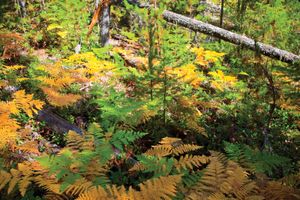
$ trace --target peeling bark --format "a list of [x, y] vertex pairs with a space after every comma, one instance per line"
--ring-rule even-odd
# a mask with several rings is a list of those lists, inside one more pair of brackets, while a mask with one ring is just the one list
[[166, 10], [163, 12], [163, 16], [166, 21], [188, 28], [195, 31], [199, 32], [221, 39], [237, 45], [240, 45], [254, 51], [258, 51], [262, 54], [271, 58], [274, 58], [287, 63], [292, 63], [296, 62], [300, 60], [300, 56], [294, 54], [263, 43], [257, 42], [254, 40], [245, 36], [237, 34], [215, 26], [194, 19]]

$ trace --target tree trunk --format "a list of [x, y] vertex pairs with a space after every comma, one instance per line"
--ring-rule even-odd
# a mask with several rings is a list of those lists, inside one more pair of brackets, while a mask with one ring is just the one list
[[258, 42], [252, 39], [242, 35], [237, 34], [215, 26], [193, 19], [187, 17], [182, 15], [171, 12], [171, 11], [166, 10], [163, 12], [163, 16], [166, 21], [197, 31], [211, 36], [216, 37], [237, 45], [241, 45], [251, 50], [258, 51], [262, 54], [269, 57], [274, 58], [287, 63], [292, 63], [300, 60], [300, 56], [294, 54], [284, 50], [282, 50], [272, 46]]
[[100, 29], [100, 42], [101, 46], [105, 46], [109, 44], [109, 40], [110, 26], [110, 5], [106, 5], [108, 6], [103, 6], [101, 10], [99, 21]]
[[51, 111], [51, 109], [47, 108], [46, 109], [40, 110], [38, 113], [37, 119], [41, 121], [44, 121], [49, 128], [50, 126], [50, 128], [58, 133], [62, 133], [62, 134], [66, 133], [71, 130], [81, 135], [82, 135], [82, 132], [80, 128], [72, 124]]

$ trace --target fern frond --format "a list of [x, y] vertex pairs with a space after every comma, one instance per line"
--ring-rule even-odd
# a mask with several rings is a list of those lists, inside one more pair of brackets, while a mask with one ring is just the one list
[[85, 140], [84, 139], [82, 136], [73, 131], [69, 131], [67, 135], [66, 134], [67, 146], [68, 147], [73, 150], [81, 151], [83, 148], [83, 144]]
[[0, 173], [0, 191], [8, 184], [12, 177], [10, 173], [3, 170], [1, 170]]
[[196, 156], [190, 155], [184, 155], [186, 156], [181, 156], [180, 159], [175, 161], [174, 166], [179, 172], [182, 169], [193, 169], [193, 167], [199, 167], [209, 162], [209, 159], [205, 156], [200, 156], [194, 155]]
[[232, 198], [227, 198], [223, 193], [217, 192], [219, 193], [215, 193], [211, 195], [206, 199], [208, 200], [232, 200]]
[[134, 164], [134, 166], [129, 169], [130, 172], [137, 171], [143, 171], [147, 169], [146, 166], [139, 162], [138, 162]]
[[43, 199], [48, 200], [70, 200], [72, 199], [68, 197], [70, 196], [63, 194], [58, 194], [50, 192], [47, 192], [49, 193], [45, 193], [47, 194], [43, 196]]
[[244, 199], [247, 197], [251, 196], [251, 193], [256, 192], [258, 188], [255, 182], [249, 180], [248, 177], [248, 173], [245, 172], [238, 164], [231, 161], [229, 161], [227, 167], [227, 171], [226, 173], [228, 177], [224, 183], [222, 184], [221, 191], [225, 194], [233, 193], [238, 199]]
[[208, 165], [204, 174], [198, 186], [201, 191], [211, 194], [219, 191], [222, 185], [222, 184], [226, 179], [227, 178], [226, 173], [226, 168], [222, 162], [217, 158], [219, 157], [212, 157], [210, 160], [210, 164]]
[[114, 200], [114, 198], [110, 196], [109, 195], [105, 190], [105, 189], [101, 187], [96, 187], [98, 188], [93, 188], [90, 190], [84, 193], [80, 194], [78, 198], [75, 200], [105, 200], [103, 199], [108, 200]]
[[159, 145], [155, 145], [144, 153], [145, 155], [162, 157], [167, 156], [172, 154], [177, 155], [184, 154], [198, 149], [201, 148], [201, 147], [197, 145], [187, 144], [182, 144], [182, 140], [179, 138], [165, 137], [158, 143], [160, 143]]
[[10, 181], [9, 182], [7, 193], [10, 194], [13, 190], [17, 184], [18, 182], [21, 178], [21, 172], [15, 169], [11, 169], [10, 171], [11, 175], [12, 176]]
[[176, 186], [181, 180], [181, 175], [175, 175], [171, 176], [167, 176], [149, 180], [143, 183], [139, 184], [141, 190], [137, 196], [138, 198], [136, 199], [154, 199], [152, 200], [160, 199], [171, 200], [173, 196], [174, 197], [176, 196], [176, 192], [177, 192]]
[[94, 187], [92, 183], [92, 182], [85, 180], [87, 179], [81, 178], [81, 179], [74, 181], [76, 182], [68, 186], [66, 190], [64, 191], [67, 195], [71, 196], [75, 196], [85, 192], [89, 190]]
[[146, 135], [148, 133], [138, 132], [123, 130], [117, 130], [113, 135], [110, 141], [110, 143], [116, 147], [117, 148], [121, 150], [123, 149], [123, 147]]
[[183, 144], [181, 145], [176, 147], [172, 149], [172, 153], [176, 155], [184, 154], [189, 152], [194, 151], [201, 148], [201, 146], [189, 144]]
[[279, 200], [287, 200], [285, 199], [292, 200], [296, 200], [300, 198], [300, 192], [290, 187], [284, 185], [279, 182], [274, 181], [270, 181], [267, 185], [262, 191], [264, 196], [266, 199]]
[[193, 186], [199, 182], [203, 174], [203, 172], [201, 171], [194, 171], [189, 174], [185, 174], [182, 178], [182, 181], [183, 185], [187, 188], [189, 188]]
[[155, 146], [145, 152], [144, 154], [150, 156], [155, 156], [162, 157], [170, 155], [172, 152], [172, 147], [168, 146]]
[[40, 187], [48, 191], [56, 194], [60, 194], [61, 193], [60, 190], [60, 184], [56, 181], [53, 179], [43, 175], [39, 175], [34, 178], [34, 182]]
[[63, 94], [59, 92], [52, 88], [44, 87], [41, 88], [45, 94], [47, 98], [47, 99], [51, 105], [60, 107], [67, 106], [68, 106], [75, 103], [80, 99], [83, 98], [79, 95], [73, 94]]
[[37, 141], [30, 141], [28, 142], [23, 143], [25, 144], [18, 145], [14, 145], [14, 148], [17, 150], [19, 150], [25, 153], [29, 154], [33, 154], [40, 155], [40, 150], [39, 152]]
[[300, 188], [300, 172], [296, 173], [298, 174], [292, 174], [284, 177], [279, 180], [282, 184], [295, 188]]

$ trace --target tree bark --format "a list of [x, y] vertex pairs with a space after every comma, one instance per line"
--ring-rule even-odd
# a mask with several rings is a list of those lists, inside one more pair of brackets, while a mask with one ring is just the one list
[[172, 11], [165, 10], [163, 13], [163, 18], [167, 21], [190, 29], [199, 32], [215, 37], [216, 37], [234, 44], [243, 46], [254, 51], [258, 51], [262, 54], [269, 57], [274, 58], [287, 63], [292, 63], [296, 62], [300, 60], [300, 56], [277, 48], [263, 43], [257, 42], [254, 40], [245, 36], [237, 34], [215, 26], [193, 19], [187, 17], [182, 15], [171, 12]]
[[48, 127], [49, 127], [53, 130], [59, 133], [63, 133], [62, 134], [66, 133], [71, 130], [81, 135], [82, 135], [82, 130], [78, 127], [72, 124], [51, 111], [51, 109], [47, 108], [46, 109], [40, 110], [38, 113], [37, 119], [41, 121], [44, 121]]
[[101, 10], [99, 22], [100, 28], [100, 42], [101, 46], [107, 46], [109, 43], [110, 25], [110, 5], [106, 5], [108, 6], [103, 6]]

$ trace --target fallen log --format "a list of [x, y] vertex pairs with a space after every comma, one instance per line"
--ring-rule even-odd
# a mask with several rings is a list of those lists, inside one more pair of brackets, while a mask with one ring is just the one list
[[226, 30], [194, 19], [166, 10], [163, 13], [163, 18], [167, 21], [190, 29], [194, 31], [200, 32], [217, 38], [222, 39], [231, 43], [245, 47], [252, 50], [257, 51], [262, 54], [269, 57], [274, 58], [287, 63], [292, 63], [296, 62], [300, 60], [300, 56], [294, 54], [284, 50], [279, 49], [270, 45], [265, 44], [254, 40], [245, 36], [231, 32]]
[[63, 134], [66, 133], [71, 130], [81, 135], [82, 135], [82, 130], [56, 114], [51, 111], [51, 109], [47, 108], [46, 109], [40, 110], [38, 113], [37, 119], [40, 121], [44, 121], [48, 127], [55, 131], [55, 132]]

